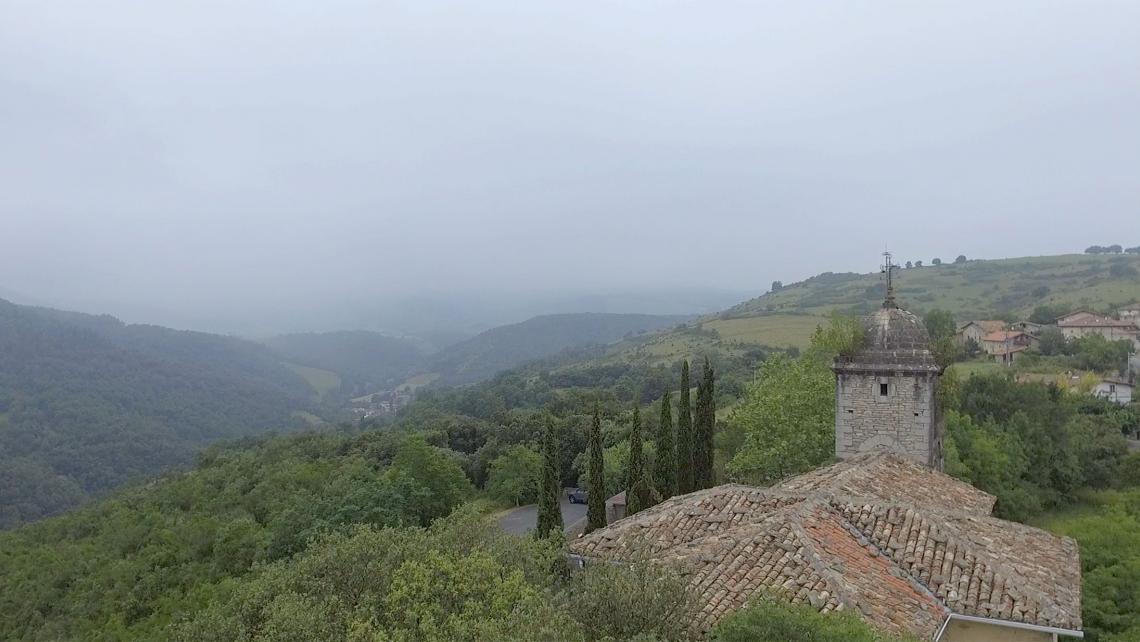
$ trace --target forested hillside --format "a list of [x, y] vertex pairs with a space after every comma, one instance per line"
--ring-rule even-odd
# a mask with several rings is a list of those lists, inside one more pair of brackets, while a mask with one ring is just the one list
[[593, 344], [608, 344], [627, 336], [642, 335], [652, 331], [678, 324], [689, 317], [659, 315], [627, 314], [579, 313], [538, 316], [520, 323], [494, 328], [444, 350], [432, 359], [431, 370], [440, 374], [440, 383], [459, 384], [483, 380], [499, 372], [526, 362], [555, 354], [565, 349]]
[[208, 441], [288, 428], [298, 424], [292, 412], [313, 409], [312, 392], [302, 379], [287, 369], [264, 347], [239, 339], [139, 325], [126, 325], [113, 318], [26, 307], [0, 300], [0, 528], [62, 511], [127, 480], [153, 474], [170, 466], [189, 463], [195, 450]]
[[[373, 332], [355, 331], [282, 335], [263, 341], [284, 361], [296, 366], [319, 369], [336, 375], [340, 380], [335, 386], [337, 395], [342, 399], [396, 387], [409, 378], [418, 375], [439, 385], [462, 385], [485, 380], [505, 370], [573, 348], [610, 344], [625, 337], [640, 336], [684, 321], [690, 317], [661, 315], [594, 313], [574, 313], [539, 316], [517, 323], [493, 328], [470, 338], [440, 348], [419, 337], [393, 337]], [[300, 371], [311, 379], [321, 374]]]

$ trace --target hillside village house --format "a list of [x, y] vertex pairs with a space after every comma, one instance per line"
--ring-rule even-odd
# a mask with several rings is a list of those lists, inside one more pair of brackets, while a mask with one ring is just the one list
[[958, 331], [958, 340], [964, 344], [971, 339], [980, 346], [984, 337], [989, 334], [1006, 330], [1006, 322], [999, 320], [976, 320], [974, 321], [969, 321], [959, 326]]
[[1135, 303], [1119, 308], [1116, 315], [1122, 320], [1129, 320], [1135, 322], [1140, 322], [1140, 303]]
[[988, 354], [993, 354], [1013, 348], [1026, 348], [1031, 347], [1038, 342], [1038, 338], [1025, 332], [1019, 331], [1000, 331], [985, 335], [980, 344], [983, 350]]
[[1064, 316], [1057, 319], [1057, 324], [1066, 339], [1074, 339], [1097, 334], [1110, 341], [1129, 340], [1140, 347], [1140, 328], [1134, 319], [1118, 319], [1096, 314], [1086, 311], [1078, 311]]
[[918, 317], [895, 306], [890, 286], [884, 307], [867, 318], [867, 345], [854, 357], [836, 360], [836, 463], [765, 488], [728, 484], [676, 497], [570, 542], [571, 556], [583, 564], [598, 560], [621, 562], [652, 560], [678, 568], [701, 603], [693, 629], [708, 632], [720, 618], [765, 593], [822, 611], [853, 611], [882, 631], [944, 642], [1049, 642], [1061, 636], [1082, 637], [1079, 549], [1073, 540], [990, 516], [996, 498], [942, 473], [942, 443], [935, 390], [941, 371], [930, 352], [927, 332]]
[[1035, 337], [1039, 335], [1040, 332], [1047, 326], [1029, 321], [1019, 321], [1009, 325], [1011, 330], [1024, 332]]
[[1022, 331], [1000, 331], [985, 335], [980, 344], [983, 350], [991, 359], [1004, 365], [1012, 365], [1019, 356], [1039, 341], [1037, 337]]
[[1092, 391], [1094, 395], [1122, 405], [1126, 405], [1132, 402], [1134, 385], [1131, 381], [1119, 378], [1106, 378], [1096, 385]]

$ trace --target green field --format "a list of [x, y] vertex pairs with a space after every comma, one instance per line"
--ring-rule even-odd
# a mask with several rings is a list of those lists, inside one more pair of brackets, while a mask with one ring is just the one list
[[341, 379], [336, 373], [326, 370], [286, 362], [282, 362], [286, 367], [303, 378], [314, 390], [321, 399], [328, 393], [337, 389], [341, 386]]
[[702, 323], [702, 328], [714, 330], [719, 334], [722, 341], [775, 346], [792, 346], [804, 349], [810, 342], [811, 335], [818, 326], [825, 325], [828, 321], [826, 317], [814, 315], [773, 314], [769, 315], [743, 318], [717, 319]]

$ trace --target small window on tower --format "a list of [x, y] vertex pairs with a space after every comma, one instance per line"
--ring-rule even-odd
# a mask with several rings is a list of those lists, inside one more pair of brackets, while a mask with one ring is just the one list
[[879, 383], [879, 394], [882, 398], [888, 396], [889, 390], [889, 383]]

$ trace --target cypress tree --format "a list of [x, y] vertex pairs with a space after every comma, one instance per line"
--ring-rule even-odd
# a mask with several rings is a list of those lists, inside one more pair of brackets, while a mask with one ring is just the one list
[[629, 438], [629, 456], [627, 466], [626, 501], [626, 516], [632, 515], [648, 507], [648, 486], [645, 479], [645, 472], [642, 449], [643, 442], [639, 408], [635, 405], [632, 418], [632, 423]]
[[677, 423], [676, 463], [677, 469], [678, 493], [683, 494], [695, 491], [693, 464], [693, 443], [692, 416], [690, 402], [690, 377], [689, 364], [687, 360], [682, 364]]
[[588, 454], [589, 458], [587, 500], [587, 525], [585, 531], [587, 533], [600, 528], [604, 528], [607, 524], [605, 504], [607, 494], [606, 489], [601, 429], [600, 414], [599, 408], [596, 404], [588, 437]]
[[675, 439], [671, 408], [671, 392], [666, 390], [661, 401], [661, 408], [660, 423], [656, 436], [656, 457], [654, 463], [654, 473], [653, 477], [658, 500], [662, 501], [671, 497], [677, 493], [676, 459]]
[[558, 458], [559, 450], [552, 420], [548, 419], [543, 440], [543, 452], [544, 462], [540, 493], [536, 532], [537, 537], [543, 538], [563, 534], [563, 523], [559, 499], [559, 471]]
[[698, 387], [698, 398], [694, 429], [694, 443], [693, 452], [695, 489], [709, 488], [714, 485], [715, 392], [715, 373], [706, 357], [703, 367], [702, 379]]

